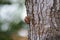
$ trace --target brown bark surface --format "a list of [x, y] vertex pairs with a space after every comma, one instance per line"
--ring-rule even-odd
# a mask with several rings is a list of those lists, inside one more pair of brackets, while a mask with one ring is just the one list
[[29, 31], [28, 34], [29, 32], [28, 36], [28, 40], [60, 40], [60, 20], [59, 22], [60, 18], [60, 0], [26, 0], [26, 4], [27, 12], [27, 16], [30, 16], [30, 22], [29, 27]]

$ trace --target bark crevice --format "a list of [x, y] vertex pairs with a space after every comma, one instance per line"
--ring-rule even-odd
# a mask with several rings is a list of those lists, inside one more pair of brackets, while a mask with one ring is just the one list
[[60, 11], [59, 13], [58, 11], [60, 7], [59, 4], [60, 6], [60, 0], [56, 1], [58, 0], [26, 0], [26, 4], [27, 12], [27, 16], [30, 16], [31, 18], [30, 22], [29, 26], [30, 24], [29, 29], [29, 30], [28, 34], [29, 32], [28, 37], [29, 39], [27, 40], [57, 40], [55, 38], [57, 34], [58, 33], [55, 33], [60, 31], [56, 31], [59, 27], [60, 26], [59, 23], [60, 22], [59, 19], [60, 19], [59, 15]]

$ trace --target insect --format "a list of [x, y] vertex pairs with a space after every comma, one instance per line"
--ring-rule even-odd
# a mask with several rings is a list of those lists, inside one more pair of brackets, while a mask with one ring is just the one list
[[26, 16], [25, 19], [24, 19], [27, 24], [31, 23], [30, 22], [30, 17], [28, 16]]

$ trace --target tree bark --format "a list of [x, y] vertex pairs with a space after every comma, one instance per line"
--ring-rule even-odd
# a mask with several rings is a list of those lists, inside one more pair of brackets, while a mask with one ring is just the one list
[[59, 17], [60, 13], [60, 0], [26, 0], [26, 4], [27, 12], [27, 16], [30, 16], [30, 21], [28, 33], [28, 40], [60, 40], [60, 20], [59, 22], [60, 18], [60, 15]]

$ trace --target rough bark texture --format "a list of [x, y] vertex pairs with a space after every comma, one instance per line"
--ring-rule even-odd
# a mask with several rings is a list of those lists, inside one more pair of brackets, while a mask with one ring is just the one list
[[60, 18], [60, 0], [26, 0], [26, 4], [27, 12], [27, 16], [30, 16], [30, 22], [29, 27], [29, 31], [28, 34], [29, 32], [28, 36], [28, 40], [60, 40], [60, 20], [59, 22]]

